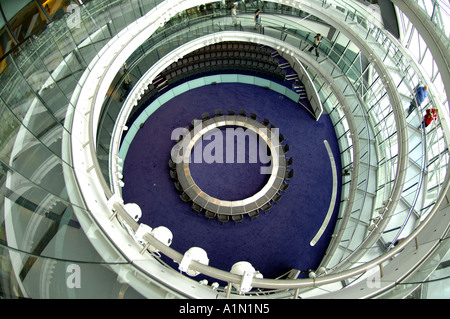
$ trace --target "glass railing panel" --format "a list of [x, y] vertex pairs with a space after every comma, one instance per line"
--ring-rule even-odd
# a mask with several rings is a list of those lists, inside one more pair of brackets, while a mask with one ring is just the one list
[[56, 48], [67, 64], [68, 69], [72, 75], [83, 70], [87, 66], [86, 62], [83, 57], [79, 55], [77, 44], [73, 37], [72, 31], [69, 27], [65, 32], [56, 35], [52, 35], [51, 42], [52, 40], [52, 46]]
[[[47, 172], [41, 173], [41, 180], [34, 182], [18, 173], [0, 161], [0, 179], [2, 183], [0, 195], [5, 214], [0, 214], [0, 221], [8, 235], [3, 243], [11, 247], [24, 250], [37, 255], [43, 254], [60, 258], [68, 252], [63, 251], [64, 242], [60, 236], [56, 238], [56, 232], [61, 230], [64, 225], [68, 227], [79, 235], [84, 233], [73, 214], [74, 206], [67, 201], [68, 196], [64, 180], [54, 173], [59, 167], [52, 166]], [[45, 250], [48, 244], [56, 239], [59, 249], [52, 251]]]
[[[41, 186], [49, 192], [59, 196], [60, 193], [64, 194], [64, 199], [68, 201], [68, 196], [65, 190], [63, 171], [63, 166], [68, 166], [60, 159], [61, 149], [61, 137], [63, 133], [63, 128], [58, 125], [51, 127], [47, 127], [47, 130], [38, 136], [34, 136], [9, 109], [1, 102], [1, 107], [2, 135], [1, 139], [2, 149], [0, 159], [3, 164], [5, 169], [16, 172], [20, 172], [21, 176], [27, 179], [26, 183], [34, 183]], [[47, 179], [51, 177], [61, 182], [62, 185]], [[45, 118], [41, 118], [41, 122], [45, 122]]]
[[351, 217], [355, 214], [356, 218], [350, 218], [345, 229], [344, 230], [340, 244], [341, 247], [346, 249], [342, 257], [345, 258], [352, 253], [353, 253], [354, 249], [361, 243], [365, 236], [366, 235], [359, 232], [360, 228], [358, 227], [359, 223], [358, 221], [358, 217], [361, 212], [362, 211], [358, 208], [364, 206], [360, 203], [357, 203], [362, 201], [362, 198], [357, 198], [355, 201], [357, 209], [351, 212]]
[[[35, 48], [40, 57], [35, 64], [39, 69], [48, 71], [48, 84], [43, 86], [42, 89], [38, 91], [41, 95], [46, 94], [42, 91], [50, 91], [52, 96], [63, 94], [68, 104], [78, 81], [82, 75], [85, 67], [85, 64], [70, 36], [66, 33], [63, 41], [60, 37], [57, 42], [53, 39], [49, 39], [48, 47]], [[65, 47], [66, 45], [71, 47], [72, 51], [67, 51]], [[64, 105], [62, 97], [58, 103]], [[46, 102], [47, 98], [43, 97]]]
[[[84, 6], [81, 11], [81, 20], [84, 28], [89, 31], [87, 33], [91, 35], [97, 32], [102, 26], [108, 26], [100, 31], [105, 34], [105, 38], [109, 32], [110, 36], [114, 35], [120, 32], [121, 29], [127, 25], [121, 24], [121, 28], [115, 29], [117, 25], [114, 24], [112, 20], [117, 18], [121, 19], [118, 10], [114, 10], [115, 14], [116, 15], [112, 16], [111, 8], [117, 7], [120, 3], [120, 1], [100, 1], [93, 1]], [[109, 26], [108, 23], [112, 23]]]
[[[37, 263], [38, 257], [42, 256], [68, 260], [81, 263], [103, 262], [105, 261], [91, 244], [91, 239], [98, 243], [105, 241], [101, 232], [92, 232], [89, 240], [77, 219], [75, 213], [89, 217], [90, 213], [80, 206], [76, 206], [68, 201], [69, 197], [73, 201], [73, 189], [69, 195], [66, 186], [67, 180], [58, 175], [58, 166], [54, 165], [44, 172], [37, 172], [41, 177], [39, 181], [31, 181], [1, 162], [0, 179], [4, 183], [1, 188], [0, 198], [5, 214], [0, 214], [0, 222], [3, 232], [7, 234], [0, 244], [26, 253], [23, 260], [15, 260], [20, 264], [15, 268], [15, 272], [24, 282], [26, 276], [39, 270], [41, 265]], [[107, 262], [114, 263], [127, 263], [119, 253], [109, 253]], [[35, 283], [37, 288], [39, 283]]]
[[[106, 10], [104, 18], [109, 18], [112, 23], [113, 27], [113, 31], [115, 35], [118, 33], [123, 29], [131, 22], [133, 21], [130, 16], [130, 7], [122, 6], [122, 2], [128, 2], [126, 1], [121, 1], [121, 2], [116, 4], [116, 5], [108, 7], [108, 9]], [[99, 12], [101, 16], [103, 13]], [[130, 19], [131, 21], [127, 21]], [[124, 12], [121, 11], [124, 10]]]
[[[36, 51], [32, 54], [29, 55], [30, 59], [24, 61], [19, 67], [22, 74], [26, 79], [28, 83], [32, 84], [32, 87], [35, 92], [40, 95], [41, 100], [45, 101], [45, 105], [54, 118], [56, 118], [61, 122], [63, 122], [65, 109], [67, 108], [68, 101], [68, 97], [60, 90], [58, 85], [55, 85], [55, 81], [52, 77], [47, 67], [47, 65], [54, 70], [58, 64], [59, 66], [61, 60], [54, 48], [53, 47], [47, 50], [47, 49], [42, 52]], [[46, 57], [46, 60], [41, 60], [41, 57]]]
[[[18, 174], [17, 177], [11, 176], [9, 180], [6, 181], [11, 185], [15, 185], [13, 181], [17, 183], [32, 184], [38, 185], [47, 192], [59, 197], [63, 200], [69, 201], [69, 195], [66, 188], [67, 187], [64, 183], [63, 166], [64, 164], [46, 148], [41, 144], [35, 141], [35, 144], [29, 147], [19, 155], [16, 155], [9, 164], [2, 160], [3, 169], [13, 173]], [[32, 158], [28, 157], [35, 156]]]
[[[9, 196], [13, 199], [5, 199], [5, 204], [11, 212], [6, 221], [5, 220], [8, 236], [6, 243], [8, 247], [16, 249], [38, 256], [92, 262], [102, 262], [101, 258], [90, 244], [85, 234], [73, 213], [72, 207], [61, 202], [45, 193], [37, 194], [34, 193], [36, 189], [31, 188], [14, 196]], [[80, 246], [87, 251], [77, 253], [76, 248], [77, 244], [71, 240], [76, 240]], [[30, 271], [33, 265], [29, 264], [26, 271]]]
[[402, 199], [411, 205], [415, 205], [417, 200], [416, 196], [423, 183], [422, 174], [421, 168], [413, 165], [410, 165], [406, 175], [406, 180], [403, 187], [402, 195]]
[[408, 140], [410, 145], [409, 150], [409, 159], [410, 165], [414, 165], [416, 166], [418, 170], [422, 171], [424, 167], [425, 156], [424, 153], [424, 144], [422, 140], [420, 135], [416, 132], [411, 130], [409, 130]]
[[[56, 259], [36, 255], [0, 245], [0, 253], [2, 257], [2, 280], [0, 287], [3, 298], [63, 299], [135, 299], [144, 298], [143, 294], [133, 288], [131, 281], [138, 280], [146, 284], [145, 293], [145, 298], [153, 299], [174, 298], [177, 297], [152, 280], [148, 278], [118, 278], [117, 274], [119, 267], [123, 274], [133, 272], [134, 266], [123, 261], [106, 263], [95, 259], [82, 261], [68, 259]], [[77, 253], [75, 247], [65, 247], [73, 256]]]
[[[59, 115], [61, 119], [60, 120], [56, 119], [52, 112], [39, 100], [28, 83], [24, 78], [17, 76], [1, 94], [1, 102], [7, 104], [7, 109], [13, 113], [17, 120], [26, 123], [26, 127], [22, 134], [19, 136], [20, 138], [14, 146], [16, 148], [15, 152], [18, 153], [20, 151], [27, 141], [25, 131], [29, 131], [33, 137], [41, 139], [49, 148], [53, 141], [45, 138], [57, 131], [61, 133], [63, 128], [60, 122], [63, 121], [64, 114]], [[59, 154], [60, 150], [56, 153]]]
[[[46, 116], [45, 109], [40, 102], [35, 102], [36, 111], [32, 114], [34, 115], [24, 119], [29, 120], [27, 127], [21, 126], [20, 131], [18, 131], [14, 137], [14, 143], [12, 151], [14, 155], [14, 160], [18, 160], [21, 158], [26, 158], [26, 153], [30, 151], [33, 147], [37, 145], [36, 142], [39, 140], [46, 153], [45, 157], [56, 156], [61, 156], [61, 141], [60, 137], [62, 134], [64, 129], [52, 116]], [[35, 114], [40, 111], [44, 114]]]
[[450, 283], [448, 263], [450, 248], [449, 236], [444, 238], [439, 246], [425, 262], [421, 264], [417, 270], [405, 280], [395, 285], [392, 289], [380, 296], [383, 299], [398, 298], [429, 299], [449, 299], [450, 295], [448, 288]]
[[140, 2], [142, 1], [136, 0], [124, 0], [126, 1], [121, 1], [120, 6], [121, 13], [122, 17], [127, 25], [133, 22], [142, 16], [144, 12], [142, 11], [140, 7]]
[[[57, 203], [57, 198], [52, 196], [44, 189], [28, 184], [24, 184], [16, 190], [9, 190], [9, 195], [5, 200], [5, 205], [8, 211], [8, 215], [5, 219], [8, 237], [8, 246], [14, 248], [23, 250], [38, 255], [42, 254], [49, 241], [53, 240], [55, 233], [58, 229], [53, 227], [59, 227], [59, 222], [66, 207], [53, 206], [51, 209], [49, 207]], [[12, 179], [17, 176], [9, 176]], [[64, 210], [59, 211], [60, 207]]]
[[74, 44], [80, 52], [81, 57], [86, 65], [87, 67], [92, 59], [90, 51], [95, 51], [94, 49], [88, 50], [89, 55], [85, 56], [86, 52], [86, 47], [88, 48], [93, 45], [94, 42], [106, 38], [102, 33], [108, 31], [103, 31], [106, 27], [106, 25], [97, 23], [97, 27], [94, 31], [90, 32], [89, 31], [84, 20], [81, 20], [76, 27], [68, 28], [67, 33], [67, 38], [71, 38]]
[[11, 156], [14, 145], [18, 132], [21, 127], [20, 121], [7, 109], [5, 104], [0, 100], [0, 155], [0, 160], [6, 163], [8, 163], [12, 160]]
[[147, 13], [157, 5], [162, 2], [164, 1], [162, 0], [150, 0], [148, 1], [141, 1], [140, 5], [142, 10], [143, 14], [146, 14]]

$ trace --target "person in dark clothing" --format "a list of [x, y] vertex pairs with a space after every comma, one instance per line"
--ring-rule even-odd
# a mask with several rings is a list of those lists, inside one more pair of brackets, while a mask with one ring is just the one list
[[261, 22], [260, 11], [261, 13], [260, 9], [257, 9], [254, 16], [255, 26], [254, 28], [255, 30], [260, 28], [261, 26]]
[[322, 38], [321, 34], [317, 34], [314, 39], [313, 46], [307, 51], [312, 52], [313, 49], [315, 49], [316, 56], [319, 57], [318, 47], [321, 42], [322, 42], [321, 38]]

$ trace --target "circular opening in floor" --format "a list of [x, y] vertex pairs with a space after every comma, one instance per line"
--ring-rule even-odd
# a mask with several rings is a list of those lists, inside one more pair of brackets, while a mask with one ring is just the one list
[[271, 157], [269, 149], [267, 145], [254, 131], [236, 126], [225, 126], [209, 131], [198, 140], [194, 146], [191, 153], [191, 161], [189, 165], [190, 172], [193, 179], [197, 185], [202, 191], [215, 198], [230, 201], [241, 200], [252, 196], [261, 190], [268, 182], [270, 175], [262, 168], [270, 166]]

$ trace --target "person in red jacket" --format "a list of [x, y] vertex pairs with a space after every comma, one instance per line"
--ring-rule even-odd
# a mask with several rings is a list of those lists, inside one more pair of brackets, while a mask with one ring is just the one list
[[[424, 119], [422, 123], [422, 126], [426, 127], [430, 125], [434, 120], [437, 120], [437, 117], [439, 113], [439, 110], [435, 108], [431, 108], [426, 110], [426, 115], [425, 113]], [[419, 128], [420, 130], [420, 125]]]

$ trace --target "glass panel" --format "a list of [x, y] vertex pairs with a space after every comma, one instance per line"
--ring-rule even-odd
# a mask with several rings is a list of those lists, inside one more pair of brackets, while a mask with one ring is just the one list
[[40, 33], [45, 29], [47, 22], [45, 15], [39, 10], [38, 6], [35, 1], [30, 1], [30, 3], [20, 10], [14, 17], [9, 20], [9, 24], [15, 36], [19, 42], [22, 42], [33, 34], [36, 35]]
[[[35, 68], [41, 63], [37, 62], [28, 66], [24, 75], [26, 79], [22, 75], [13, 77], [7, 84], [1, 94], [2, 99], [20, 120], [26, 123], [27, 128], [31, 131], [34, 136], [39, 137], [47, 132], [56, 128], [64, 121], [65, 114], [67, 107], [67, 100], [60, 94], [55, 94], [47, 99], [47, 105], [43, 105], [40, 99], [38, 98], [33, 90], [33, 87], [40, 89], [39, 85], [48, 84], [48, 72], [44, 70]], [[7, 61], [13, 65], [13, 61], [8, 57]]]
[[[119, 281], [114, 268], [119, 265], [123, 270], [134, 267], [123, 263], [106, 263], [94, 260], [80, 261], [70, 259], [64, 260], [50, 258], [23, 252], [0, 245], [0, 253], [2, 264], [2, 281], [0, 285], [0, 290], [3, 298], [65, 299], [73, 299], [82, 298], [95, 299], [99, 298], [104, 299], [143, 298], [143, 296], [131, 287], [129, 282]], [[149, 283], [148, 290], [153, 292], [154, 298], [164, 298], [167, 292], [153, 284]], [[75, 247], [64, 247], [73, 254], [90, 253], [87, 249], [86, 252]], [[58, 232], [57, 236], [64, 234], [74, 240], [81, 239], [75, 237], [62, 227]], [[16, 280], [20, 279], [20, 285]]]
[[[63, 165], [60, 159], [59, 159], [45, 147], [35, 140], [28, 139], [28, 141], [18, 153], [15, 147], [11, 153], [1, 157], [1, 160], [4, 166], [3, 169], [14, 170], [14, 172], [21, 173], [14, 182], [18, 184], [23, 183], [27, 184], [32, 183], [39, 185], [48, 192], [65, 200], [69, 201], [69, 195], [66, 190], [66, 185], [64, 183]], [[16, 185], [10, 179], [11, 185]]]
[[21, 124], [15, 116], [8, 110], [4, 104], [0, 101], [0, 155], [0, 160], [1, 160], [9, 164], [12, 151], [16, 137], [20, 128]]

